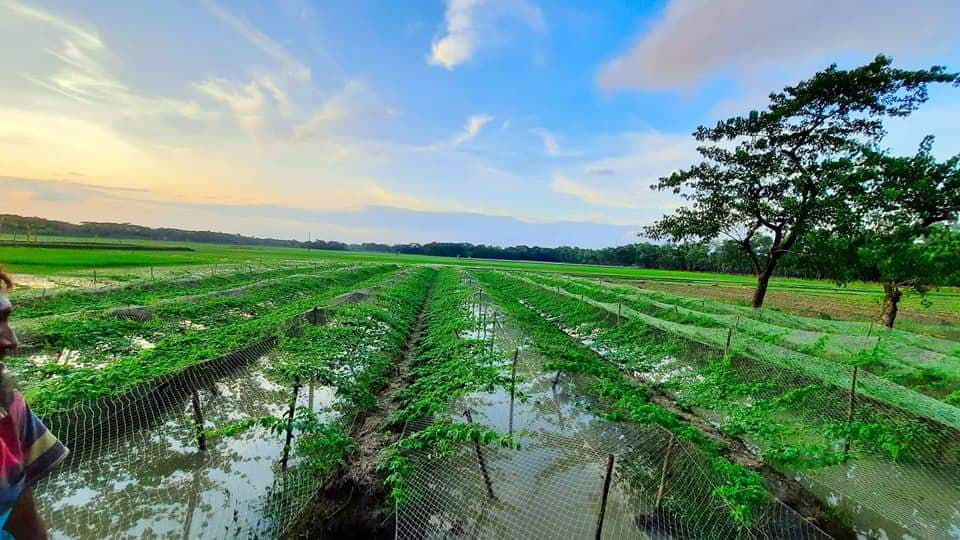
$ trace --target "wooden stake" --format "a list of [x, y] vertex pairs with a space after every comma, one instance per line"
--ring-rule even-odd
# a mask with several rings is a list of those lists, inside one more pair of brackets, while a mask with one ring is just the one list
[[519, 351], [520, 350], [516, 348], [513, 358], [511, 376], [511, 391], [509, 413], [509, 435], [512, 436], [513, 430], [513, 416], [515, 395], [516, 373], [516, 369]]
[[198, 392], [195, 388], [192, 392], [192, 404], [193, 408], [198, 447], [200, 451], [206, 451], [206, 440], [203, 426], [204, 422], [202, 412], [201, 404]]
[[558, 384], [562, 371], [558, 369], [555, 377], [553, 383], [553, 387], [556, 387], [557, 383]]
[[300, 387], [300, 377], [296, 375], [294, 383], [293, 391], [287, 416], [286, 435], [281, 464], [282, 470], [286, 472], [293, 436], [293, 422], [296, 406], [296, 402]]
[[615, 458], [613, 454], [609, 454], [608, 459], [606, 473], [604, 482], [600, 509], [596, 527], [595, 540], [601, 540], [603, 523], [605, 514], [609, 490], [611, 482]]
[[724, 357], [727, 357], [729, 354], [731, 344], [731, 340], [733, 331], [733, 328], [728, 328], [728, 332], [726, 340], [725, 348], [724, 353]]
[[[484, 480], [489, 498], [494, 499], [495, 497], [492, 487], [492, 483], [488, 473], [484, 459], [482, 454], [480, 445], [478, 440], [474, 439], [474, 444], [479, 464]], [[468, 423], [473, 423], [472, 417], [469, 409], [463, 412]]]
[[662, 505], [663, 496], [665, 485], [666, 474], [669, 466], [669, 462], [674, 444], [674, 437], [671, 433], [670, 436], [665, 454], [664, 460], [662, 466], [655, 502], [656, 511], [660, 509]]

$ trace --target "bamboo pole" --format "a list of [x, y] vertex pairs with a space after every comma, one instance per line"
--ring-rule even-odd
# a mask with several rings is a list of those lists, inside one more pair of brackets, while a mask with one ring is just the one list
[[[480, 444], [478, 440], [474, 439], [474, 445], [478, 460], [489, 498], [494, 499], [495, 497], [492, 487], [492, 483], [488, 473], [484, 459], [481, 450]], [[473, 424], [472, 416], [469, 409], [463, 412], [469, 424]]]
[[297, 398], [300, 387], [300, 377], [296, 375], [294, 382], [292, 395], [287, 415], [287, 420], [285, 441], [281, 463], [282, 470], [286, 472], [293, 438], [293, 423], [295, 412]]
[[671, 433], [670, 435], [661, 470], [655, 502], [655, 509], [658, 510], [662, 507], [663, 495], [665, 487], [666, 474], [669, 466], [669, 462], [674, 444], [674, 437]]
[[600, 509], [597, 521], [595, 537], [596, 540], [600, 540], [602, 535], [602, 531], [609, 490], [611, 482], [615, 458], [613, 454], [609, 454], [608, 459], [605, 478], [604, 482]]
[[195, 426], [197, 438], [198, 449], [204, 452], [207, 448], [206, 443], [206, 439], [203, 426], [204, 422], [199, 394], [195, 388], [192, 392], [192, 405], [194, 414]]
[[[854, 365], [852, 372], [852, 378], [849, 396], [848, 409], [846, 424], [848, 428], [852, 422], [855, 411], [856, 399], [856, 391], [858, 372], [858, 367]], [[844, 462], [848, 459], [851, 442], [848, 432], [844, 445]]]
[[513, 419], [515, 395], [516, 379], [516, 371], [519, 349], [516, 349], [513, 358], [511, 376], [511, 389], [509, 413], [509, 435], [512, 436], [513, 430]]

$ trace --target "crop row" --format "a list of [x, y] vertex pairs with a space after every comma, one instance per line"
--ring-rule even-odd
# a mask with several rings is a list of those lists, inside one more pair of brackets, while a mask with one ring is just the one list
[[[281, 435], [288, 428], [297, 433], [292, 450], [291, 470], [285, 474], [282, 491], [273, 495], [282, 499], [287, 508], [305, 510], [328, 476], [346, 462], [347, 455], [357, 447], [351, 428], [358, 416], [371, 412], [376, 406], [376, 394], [385, 387], [396, 363], [400, 358], [436, 276], [436, 270], [423, 267], [400, 273], [372, 288], [371, 295], [325, 308], [321, 324], [302, 324], [280, 338], [265, 373], [269, 379], [283, 386], [316, 385], [334, 390], [335, 398], [320, 411], [299, 407], [292, 418], [265, 417], [241, 419], [207, 432], [210, 437], [230, 436], [255, 426], [267, 428]], [[279, 522], [290, 525], [297, 519], [281, 515]]]
[[[323, 304], [332, 297], [354, 288], [375, 285], [397, 269], [391, 264], [351, 268], [310, 277], [311, 285], [302, 295], [291, 294], [273, 299], [271, 306], [251, 319], [241, 317], [236, 321], [211, 327], [167, 335], [148, 348], [119, 358], [104, 366], [80, 367], [48, 364], [41, 379], [26, 388], [25, 393], [34, 409], [44, 415], [67, 409], [81, 402], [101, 397], [121, 395], [135, 387], [161, 376], [170, 375], [202, 361], [216, 358], [277, 335], [293, 317], [315, 306]], [[83, 331], [99, 333], [95, 327]], [[220, 310], [221, 306], [214, 305], [211, 309]]]
[[132, 308], [120, 310], [87, 312], [69, 316], [38, 319], [24, 330], [21, 326], [18, 330], [22, 342], [27, 349], [37, 353], [71, 351], [70, 363], [77, 365], [105, 364], [118, 357], [131, 354], [158, 342], [171, 334], [193, 332], [246, 319], [253, 319], [271, 311], [276, 304], [290, 299], [323, 292], [329, 285], [324, 277], [343, 271], [339, 269], [325, 269], [307, 274], [295, 274], [253, 284], [227, 295], [220, 294], [197, 296], [181, 301], [164, 301], [147, 308]]
[[[176, 279], [160, 279], [135, 282], [123, 286], [103, 289], [76, 289], [47, 294], [20, 294], [15, 297], [18, 319], [22, 320], [89, 310], [97, 310], [126, 305], [149, 305], [155, 302], [187, 295], [201, 294], [240, 287], [259, 282], [304, 272], [304, 268], [291, 267], [271, 268], [255, 268], [248, 266], [226, 267], [210, 274]], [[15, 295], [20, 291], [15, 288]], [[336, 265], [323, 265], [329, 267]]]
[[950, 403], [960, 404], [960, 343], [864, 323], [820, 320], [795, 316], [771, 310], [758, 310], [712, 301], [688, 299], [679, 296], [612, 284], [600, 286], [581, 279], [565, 280], [539, 276], [532, 278], [549, 286], [561, 285], [575, 293], [585, 292], [592, 298], [608, 302], [623, 302], [633, 309], [662, 319], [709, 328], [733, 329], [736, 333], [803, 354], [848, 366], [856, 363], [862, 369], [896, 383]]
[[[587, 314], [577, 313], [576, 306], [552, 304], [548, 294], [496, 272], [481, 272], [476, 275], [485, 288], [514, 321], [519, 323], [538, 351], [551, 361], [544, 368], [588, 377], [592, 382], [592, 391], [595, 397], [600, 399], [600, 411], [607, 420], [660, 426], [675, 434], [681, 440], [691, 443], [701, 452], [707, 475], [714, 483], [710, 494], [716, 505], [726, 509], [731, 520], [738, 526], [752, 527], [770, 499], [761, 476], [754, 471], [730, 461], [723, 455], [724, 447], [651, 400], [648, 388], [629, 379], [611, 363], [601, 360], [594, 351], [574, 340], [555, 325], [558, 319], [543, 317], [548, 309], [561, 308], [567, 317], [585, 321]], [[651, 348], [662, 348], [668, 346], [661, 342], [652, 342]], [[638, 341], [638, 346], [643, 346], [644, 341]]]
[[[525, 305], [623, 370], [636, 374], [648, 382], [650, 388], [671, 396], [679, 404], [720, 420], [720, 429], [729, 436], [739, 438], [755, 448], [764, 462], [781, 470], [816, 475], [816, 471], [860, 459], [883, 464], [891, 474], [877, 479], [872, 489], [893, 495], [899, 489], [892, 480], [902, 466], [914, 471], [925, 470], [934, 475], [947, 475], [960, 455], [949, 455], [958, 451], [955, 433], [878, 403], [863, 399], [852, 400], [841, 388], [807, 376], [805, 372], [786, 369], [780, 364], [758, 361], [734, 346], [724, 355], [723, 346], [709, 347], [670, 331], [671, 326], [647, 322], [649, 317], [633, 317], [633, 310], [610, 302], [605, 289], [596, 294], [607, 302], [590, 299], [588, 287], [564, 289], [517, 277], [489, 273], [482, 279], [523, 301]], [[860, 488], [851, 480], [840, 477], [830, 480], [830, 487], [849, 497]], [[931, 486], [930, 490], [945, 490], [937, 495], [947, 500], [957, 495], [953, 488]], [[910, 508], [905, 508], [903, 521], [909, 520]]]
[[475, 392], [487, 392], [510, 385], [509, 364], [490, 350], [485, 342], [479, 339], [476, 330], [478, 322], [472, 309], [475, 290], [464, 281], [460, 273], [451, 269], [441, 269], [427, 310], [426, 328], [410, 373], [413, 382], [399, 392], [400, 405], [391, 418], [390, 424], [399, 425], [428, 421], [427, 427], [406, 436], [383, 451], [379, 468], [394, 500], [399, 503], [406, 501], [409, 495], [405, 485], [414, 470], [409, 458], [415, 453], [430, 448], [441, 458], [468, 441], [505, 446], [513, 445], [512, 440], [478, 423], [454, 422], [447, 412], [456, 399]]

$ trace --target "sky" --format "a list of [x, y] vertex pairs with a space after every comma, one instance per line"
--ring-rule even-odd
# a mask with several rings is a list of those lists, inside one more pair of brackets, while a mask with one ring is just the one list
[[[804, 79], [833, 62], [847, 68], [865, 63], [881, 52], [892, 56], [899, 67], [924, 68], [937, 63], [960, 70], [960, 3], [955, 0], [725, 0], [611, 1], [481, 0], [351, 1], [269, 0], [169, 0], [165, 2], [0, 0], [0, 212], [74, 221], [112, 221], [283, 238], [389, 242], [462, 241], [485, 244], [600, 247], [628, 243], [641, 227], [682, 204], [674, 195], [649, 189], [658, 178], [698, 161], [692, 130], [765, 105], [767, 93]], [[935, 151], [941, 158], [960, 152], [960, 88], [931, 88], [931, 100], [910, 118], [888, 122], [887, 147], [911, 153], [926, 133], [936, 135]]]

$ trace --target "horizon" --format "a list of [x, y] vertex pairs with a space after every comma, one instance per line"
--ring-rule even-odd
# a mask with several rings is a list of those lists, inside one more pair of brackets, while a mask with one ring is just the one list
[[[677, 196], [648, 189], [658, 178], [698, 161], [692, 130], [766, 105], [766, 94], [806, 78], [833, 62], [845, 68], [865, 63], [881, 52], [892, 56], [897, 66], [916, 68], [939, 64], [960, 70], [960, 39], [948, 22], [960, 18], [960, 3], [940, 0], [905, 7], [897, 1], [822, 3], [823, 9], [756, 0], [725, 5], [676, 0], [636, 6], [624, 1], [584, 7], [568, 1], [498, 0], [385, 5], [369, 1], [324, 7], [302, 0], [154, 5], [107, 2], [81, 8], [68, 2], [0, 0], [0, 57], [9, 68], [0, 76], [0, 186], [4, 191], [0, 212], [73, 222], [100, 221], [302, 240], [318, 237], [351, 243], [459, 242], [492, 245], [608, 247], [632, 242], [636, 231], [682, 203]], [[960, 99], [952, 88], [932, 89], [929, 102], [909, 118], [888, 121], [885, 145], [899, 153], [912, 153], [926, 134], [936, 135], [935, 153], [942, 158], [960, 149]], [[738, 30], [717, 33], [718, 23]]]

